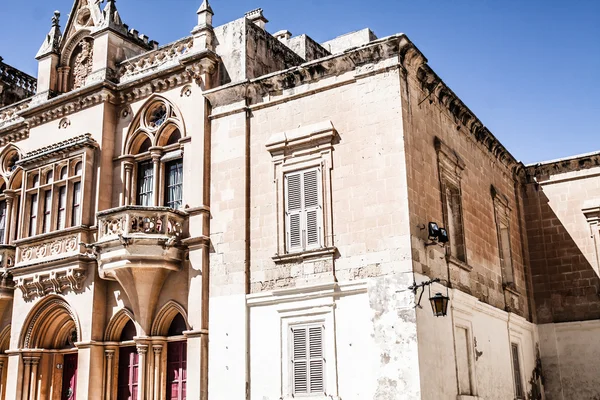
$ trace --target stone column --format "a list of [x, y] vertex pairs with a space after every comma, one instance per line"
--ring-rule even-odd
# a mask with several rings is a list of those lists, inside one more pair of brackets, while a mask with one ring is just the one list
[[61, 93], [65, 93], [70, 90], [69, 89], [69, 83], [70, 67], [66, 66], [60, 68], [59, 73], [59, 79], [60, 83], [59, 90]]
[[31, 358], [31, 374], [30, 383], [29, 396], [29, 400], [36, 400], [37, 398], [37, 372], [38, 366], [40, 359], [39, 357], [35, 357]]
[[157, 207], [160, 203], [160, 190], [161, 186], [160, 184], [162, 180], [160, 178], [161, 169], [160, 160], [162, 156], [162, 150], [158, 148], [150, 148], [153, 165], [153, 205]]
[[160, 160], [162, 156], [162, 151], [160, 148], [152, 147], [150, 150], [150, 154], [152, 157], [152, 163], [154, 167], [153, 176], [155, 181], [151, 183], [155, 184], [152, 193], [154, 198], [152, 204], [157, 207], [160, 203], [160, 192], [162, 179], [160, 179], [161, 175]]
[[113, 367], [113, 361], [115, 350], [111, 349], [107, 349], [105, 352], [106, 365], [106, 369], [105, 400], [112, 400], [112, 378], [114, 374]]
[[142, 344], [137, 344], [137, 351], [139, 356], [138, 365], [138, 399], [143, 399], [143, 400], [147, 399], [146, 390], [146, 371], [147, 357], [146, 357], [148, 349], [148, 345]]
[[132, 204], [132, 191], [133, 169], [134, 165], [132, 161], [128, 160], [123, 162], [124, 174], [124, 192], [123, 205], [127, 206], [128, 205]]
[[22, 396], [22, 400], [28, 400], [29, 398], [29, 387], [31, 375], [31, 358], [29, 357], [23, 357], [24, 369], [23, 375]]
[[9, 244], [11, 241], [12, 223], [13, 217], [12, 219], [13, 206], [16, 195], [13, 191], [5, 191], [6, 201], [6, 210], [5, 214], [6, 216], [4, 237], [0, 238], [4, 244]]
[[162, 400], [161, 381], [161, 372], [162, 370], [161, 355], [163, 348], [163, 344], [153, 344], [154, 360], [154, 389], [153, 387], [154, 395], [154, 400]]

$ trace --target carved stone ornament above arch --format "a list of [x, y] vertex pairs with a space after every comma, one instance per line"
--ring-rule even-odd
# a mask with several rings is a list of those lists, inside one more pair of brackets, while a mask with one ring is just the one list
[[69, 66], [72, 56], [78, 45], [85, 39], [87, 39], [93, 42], [93, 40], [88, 29], [83, 29], [64, 42], [63, 46], [61, 50], [60, 66], [67, 67]]
[[186, 324], [187, 330], [191, 330], [188, 321], [188, 317], [186, 312], [184, 308], [178, 303], [172, 300], [170, 300], [164, 305], [156, 315], [151, 330], [151, 336], [167, 336], [171, 324], [173, 320], [177, 315], [177, 314], [181, 314]]
[[145, 134], [150, 140], [152, 146], [162, 146], [168, 141], [168, 137], [177, 130], [181, 138], [186, 137], [185, 124], [180, 111], [174, 104], [162, 96], [155, 94], [149, 98], [133, 119], [128, 132], [123, 149], [122, 155], [134, 154], [141, 143], [139, 134]]
[[107, 326], [105, 331], [104, 340], [110, 342], [118, 342], [120, 339], [123, 330], [129, 321], [132, 321], [136, 327], [136, 329], [139, 333], [138, 325], [136, 324], [134, 314], [130, 310], [126, 308], [122, 308], [111, 318]]
[[0, 153], [0, 170], [5, 177], [9, 177], [15, 172], [18, 167], [16, 163], [22, 157], [22, 153], [20, 149], [16, 146], [12, 144], [8, 144]]
[[61, 349], [69, 342], [74, 328], [76, 333], [76, 338], [78, 342], [82, 340], [81, 327], [78, 316], [66, 300], [60, 296], [56, 295], [52, 295], [45, 298], [38, 303], [30, 312], [24, 324], [19, 341], [19, 348], [24, 349]]

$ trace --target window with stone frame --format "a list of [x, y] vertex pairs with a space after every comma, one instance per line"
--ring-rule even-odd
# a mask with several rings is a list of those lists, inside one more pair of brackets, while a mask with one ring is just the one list
[[494, 210], [498, 244], [498, 251], [502, 276], [504, 286], [514, 289], [514, 269], [512, 255], [511, 244], [510, 215], [511, 211], [507, 197], [502, 194], [492, 185], [491, 190], [494, 206]]
[[445, 144], [439, 138], [435, 138], [435, 142], [438, 158], [438, 166], [444, 225], [448, 233], [449, 241], [446, 247], [447, 254], [451, 261], [455, 261], [460, 265], [467, 266], [467, 253], [462, 205], [461, 177], [465, 166], [463, 161], [457, 153]]
[[123, 177], [124, 181], [123, 204], [128, 205], [132, 204], [147, 207], [158, 206], [178, 209], [183, 207], [183, 166], [182, 135], [180, 128], [182, 124], [181, 118], [173, 105], [161, 98], [149, 101], [142, 109], [134, 119], [122, 158]]
[[4, 180], [0, 189], [0, 244], [8, 244], [17, 239], [19, 215], [23, 172], [16, 165], [20, 158], [20, 152], [14, 145], [7, 145], [0, 155], [0, 172], [3, 176]]
[[[81, 210], [82, 188], [83, 160], [81, 156], [71, 158], [28, 170], [25, 179], [25, 209], [27, 213], [26, 223], [23, 237], [28, 237], [60, 230], [69, 227], [81, 226]], [[71, 213], [66, 211], [70, 204]]]
[[525, 398], [525, 396], [521, 371], [520, 352], [518, 343], [511, 343], [511, 355], [513, 374], [514, 379], [515, 397], [516, 400], [521, 400]]
[[146, 138], [139, 147], [139, 153], [135, 155], [137, 162], [135, 166], [136, 183], [135, 188], [135, 204], [142, 206], [162, 206], [177, 209], [183, 207], [183, 155], [178, 142], [181, 137], [178, 130], [173, 130], [165, 146], [159, 148], [154, 146], [150, 151], [150, 139]]
[[277, 262], [284, 262], [297, 257], [333, 257], [334, 252], [332, 227], [331, 194], [327, 189], [331, 187], [331, 177], [333, 142], [338, 135], [330, 120], [283, 132], [275, 133], [269, 139], [266, 146], [272, 157], [274, 172], [274, 193], [276, 197], [277, 219], [277, 250], [273, 260]]
[[285, 197], [286, 249], [288, 253], [308, 250], [322, 247], [322, 225], [323, 213], [321, 189], [321, 167], [315, 167], [308, 169], [286, 173], [284, 178], [285, 190]]
[[324, 341], [323, 336], [324, 332], [324, 328], [323, 324], [311, 324], [305, 325], [291, 326], [290, 330], [291, 358], [291, 380], [292, 394], [295, 396], [302, 395], [321, 394], [325, 393], [325, 376]]

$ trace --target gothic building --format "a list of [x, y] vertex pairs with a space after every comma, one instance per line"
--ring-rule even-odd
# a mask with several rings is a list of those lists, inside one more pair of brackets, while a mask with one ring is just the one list
[[[201, 4], [190, 36], [163, 46], [125, 25], [113, 1], [76, 0], [64, 26], [57, 11], [36, 57], [39, 65], [37, 80], [0, 62], [0, 399], [41, 400], [328, 399], [358, 400], [371, 399], [591, 399], [600, 397], [598, 366], [600, 321], [599, 275], [600, 153], [526, 166], [517, 161], [435, 73], [417, 47], [403, 33], [379, 39], [368, 28], [322, 43], [284, 30], [271, 35], [261, 8], [219, 27], [212, 24], [213, 11], [207, 0]], [[436, 317], [428, 305], [431, 299], [449, 303]]]

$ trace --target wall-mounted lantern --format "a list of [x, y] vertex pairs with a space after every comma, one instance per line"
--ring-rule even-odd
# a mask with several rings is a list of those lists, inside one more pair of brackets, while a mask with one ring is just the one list
[[434, 296], [429, 298], [432, 308], [433, 312], [436, 317], [443, 317], [447, 315], [447, 310], [449, 301], [449, 297], [445, 296], [440, 293], [436, 293]]

